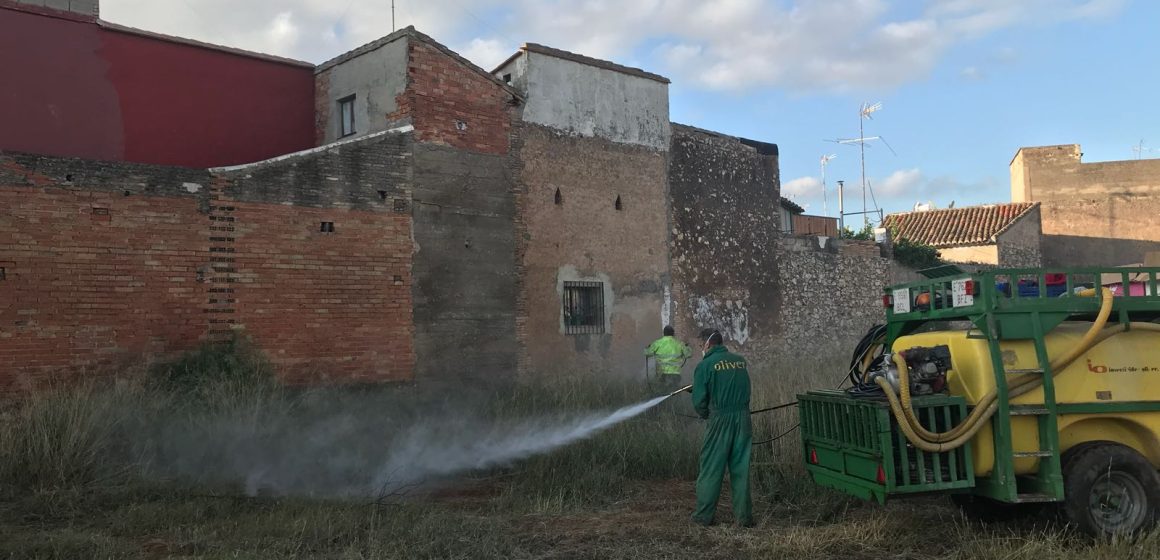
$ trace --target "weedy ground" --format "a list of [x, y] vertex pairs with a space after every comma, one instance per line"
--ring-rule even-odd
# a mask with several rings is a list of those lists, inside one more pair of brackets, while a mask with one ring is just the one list
[[[49, 388], [5, 407], [0, 415], [0, 558], [312, 558], [583, 559], [890, 558], [1115, 559], [1160, 557], [1160, 534], [1092, 543], [1044, 517], [987, 526], [964, 518], [946, 499], [931, 498], [896, 502], [884, 507], [858, 501], [812, 486], [799, 465], [796, 433], [755, 448], [753, 472], [757, 528], [732, 527], [726, 491], [716, 527], [698, 527], [689, 522], [701, 426], [683, 396], [584, 442], [504, 467], [377, 495], [337, 497], [314, 491], [277, 497], [248, 495], [228, 463], [229, 454], [244, 451], [212, 440], [221, 433], [208, 428], [226, 422], [244, 424], [264, 442], [309, 437], [311, 424], [329, 421], [337, 409], [347, 417], [372, 418], [375, 438], [357, 429], [344, 431], [356, 446], [390, 445], [390, 430], [436, 410], [442, 413], [471, 405], [484, 419], [530, 418], [570, 411], [604, 410], [639, 401], [660, 390], [585, 376], [506, 387], [448, 407], [448, 395], [419, 394], [415, 388], [354, 388], [299, 392], [277, 386], [261, 357], [240, 345], [224, 349], [200, 350], [174, 363], [147, 368], [96, 384]], [[790, 402], [800, 389], [836, 384], [841, 360], [796, 362], [754, 372], [754, 407]], [[791, 409], [755, 417], [755, 437], [760, 440], [791, 430], [797, 417]], [[296, 458], [307, 471], [316, 457]]]

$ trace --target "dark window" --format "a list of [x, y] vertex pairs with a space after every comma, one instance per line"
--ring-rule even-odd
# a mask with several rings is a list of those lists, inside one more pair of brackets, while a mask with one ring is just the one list
[[5, 267], [0, 267], [0, 280], [6, 280], [6, 271]]
[[355, 134], [354, 110], [355, 96], [351, 95], [338, 101], [340, 120], [340, 128], [339, 137], [345, 137]]
[[615, 209], [619, 211], [623, 209], [621, 198], [618, 194], [614, 204]]
[[321, 222], [320, 228], [320, 232], [327, 233], [332, 233], [335, 231], [333, 222]]
[[601, 334], [605, 333], [603, 282], [564, 282], [563, 307], [565, 330], [565, 334]]
[[509, 73], [503, 75], [503, 81], [510, 84], [512, 80], [512, 75]]

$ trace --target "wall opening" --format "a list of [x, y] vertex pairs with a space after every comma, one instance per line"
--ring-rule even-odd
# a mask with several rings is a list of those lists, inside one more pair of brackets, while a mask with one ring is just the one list
[[334, 233], [335, 229], [334, 222], [327, 222], [325, 221], [320, 223], [320, 232], [327, 233]]
[[555, 205], [561, 205], [563, 201], [562, 193], [561, 192], [559, 188], [557, 188], [555, 192], [554, 201]]
[[601, 334], [605, 333], [604, 310], [604, 284], [600, 282], [580, 282], [564, 281], [563, 304], [565, 334], [573, 335], [578, 334]]
[[622, 201], [620, 196], [618, 195], [615, 201], [614, 205], [615, 209], [619, 211], [623, 209]]
[[340, 120], [339, 121], [339, 138], [355, 134], [355, 117], [354, 106], [356, 97], [354, 94], [338, 100]]

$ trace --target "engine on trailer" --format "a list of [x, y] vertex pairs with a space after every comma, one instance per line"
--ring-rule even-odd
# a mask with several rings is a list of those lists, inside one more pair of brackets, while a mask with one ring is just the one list
[[[949, 347], [945, 345], [931, 347], [915, 347], [901, 352], [908, 371], [909, 390], [912, 395], [926, 395], [944, 392], [947, 388], [947, 371], [953, 367]], [[896, 393], [900, 391], [899, 382], [900, 378], [895, 362], [890, 355], [879, 363], [879, 371], [871, 372], [871, 376], [880, 375], [885, 376]]]

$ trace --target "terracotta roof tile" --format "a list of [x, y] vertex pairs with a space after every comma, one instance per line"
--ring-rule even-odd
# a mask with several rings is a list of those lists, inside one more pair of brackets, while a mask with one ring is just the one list
[[997, 236], [1039, 204], [1037, 203], [1009, 203], [1002, 204], [891, 214], [884, 219], [883, 226], [896, 231], [899, 237], [940, 248], [973, 245], [982, 245], [994, 243]]

